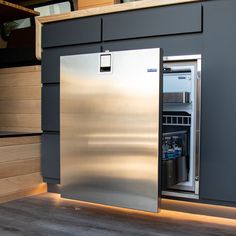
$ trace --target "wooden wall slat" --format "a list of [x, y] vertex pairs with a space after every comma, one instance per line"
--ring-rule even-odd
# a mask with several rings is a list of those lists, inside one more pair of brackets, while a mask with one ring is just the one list
[[29, 144], [10, 146], [0, 147], [0, 166], [3, 162], [7, 162], [19, 160], [23, 160], [30, 159], [34, 157], [39, 157], [41, 156], [40, 143], [35, 143], [37, 144]]
[[120, 1], [116, 0], [101, 0], [97, 1], [91, 0], [78, 0], [78, 6], [79, 10], [84, 9], [102, 6], [104, 6], [120, 3]]
[[11, 146], [29, 144], [39, 144], [41, 141], [41, 137], [39, 136], [22, 136], [20, 137], [10, 137], [0, 138], [0, 147], [7, 146]]
[[0, 77], [1, 75], [2, 74], [17, 73], [29, 73], [41, 71], [41, 67], [40, 65], [37, 65], [33, 66], [27, 66], [17, 67], [5, 68], [1, 68], [0, 71]]
[[27, 67], [20, 67], [0, 69], [0, 131], [14, 131], [41, 132], [41, 66], [29, 66]]
[[4, 74], [0, 74], [0, 87], [19, 86], [41, 86], [41, 73], [39, 72], [33, 72], [31, 73], [14, 73]]
[[40, 133], [42, 132], [41, 129], [38, 129], [30, 127], [13, 127], [15, 126], [11, 127], [6, 127], [2, 126], [1, 128], [0, 126], [0, 132], [3, 131], [3, 132], [7, 130], [7, 131], [14, 132], [23, 132], [23, 133], [27, 132], [32, 133], [32, 132], [36, 133]]
[[34, 186], [29, 187], [25, 189], [24, 189], [14, 192], [4, 195], [0, 196], [0, 204], [3, 203], [19, 199], [26, 197], [32, 196], [47, 192], [47, 184], [45, 183], [40, 183]]
[[16, 194], [19, 192], [25, 191], [25, 190], [29, 189], [34, 188], [40, 184], [42, 183], [42, 177], [40, 173], [38, 172], [36, 173], [35, 173], [19, 176], [12, 177], [8, 178], [0, 179], [0, 199], [3, 197], [8, 195], [9, 197], [9, 194]]
[[42, 177], [40, 173], [41, 167], [41, 150], [40, 146], [41, 140], [40, 134], [36, 136], [7, 137], [0, 138], [0, 203], [16, 199], [27, 196], [38, 194], [47, 191], [47, 186], [43, 182]]
[[30, 100], [41, 99], [41, 87], [39, 86], [27, 86], [23, 87], [19, 86], [17, 87], [0, 87], [0, 100]]
[[9, 127], [32, 128], [32, 131], [35, 127], [35, 129], [39, 129], [41, 120], [41, 115], [39, 114], [0, 114], [0, 123], [2, 127]]
[[20, 160], [1, 163], [0, 164], [0, 178], [6, 178], [15, 176], [24, 175], [37, 172], [40, 172], [40, 159], [38, 156], [37, 158], [33, 158]]
[[41, 101], [39, 100], [20, 100], [18, 101], [15, 100], [11, 101], [0, 101], [0, 114], [41, 114]]

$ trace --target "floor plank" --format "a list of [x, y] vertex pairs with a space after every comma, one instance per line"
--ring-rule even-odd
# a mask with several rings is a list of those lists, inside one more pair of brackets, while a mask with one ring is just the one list
[[168, 211], [162, 211], [157, 214], [144, 213], [106, 207], [75, 201], [60, 199], [57, 194], [47, 193], [18, 200], [0, 205], [0, 235], [8, 236], [29, 235], [42, 235], [58, 236], [62, 235], [75, 236], [137, 236], [178, 236], [187, 235], [196, 236], [209, 235], [220, 236], [224, 235], [231, 236], [236, 235], [236, 220], [202, 216]]

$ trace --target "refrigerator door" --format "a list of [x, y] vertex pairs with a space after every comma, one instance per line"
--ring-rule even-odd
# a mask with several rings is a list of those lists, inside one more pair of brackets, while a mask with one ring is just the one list
[[155, 212], [158, 210], [159, 182], [159, 153], [161, 105], [160, 97], [162, 88], [162, 66], [160, 49], [148, 49], [144, 50], [136, 50], [66, 56], [61, 57], [60, 112], [60, 144], [61, 166], [61, 197], [115, 206]]

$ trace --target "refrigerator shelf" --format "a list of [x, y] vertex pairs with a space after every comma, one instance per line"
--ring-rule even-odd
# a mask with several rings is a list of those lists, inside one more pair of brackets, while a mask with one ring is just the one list
[[168, 125], [181, 126], [191, 126], [191, 116], [186, 116], [170, 115], [163, 115], [163, 125], [167, 125], [170, 126]]

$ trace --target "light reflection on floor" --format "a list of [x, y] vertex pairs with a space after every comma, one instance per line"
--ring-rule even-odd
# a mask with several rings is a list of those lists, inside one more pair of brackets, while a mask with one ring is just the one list
[[[135, 215], [135, 216], [144, 218], [157, 219], [163, 218], [164, 219], [169, 218], [179, 221], [204, 223], [215, 224], [233, 227], [236, 227], [236, 219], [230, 219], [226, 218], [209, 216], [197, 214], [186, 213], [182, 212], [167, 210], [162, 210], [157, 213], [152, 213], [122, 208], [91, 203], [74, 200], [67, 199], [61, 198], [59, 194], [49, 193], [44, 196], [54, 203], [55, 206], [69, 206], [67, 205], [73, 206], [74, 210], [78, 211], [84, 208], [89, 208], [89, 209], [108, 213], [115, 214]], [[236, 208], [226, 207], [220, 207], [230, 210], [234, 210], [236, 214]], [[204, 204], [205, 207], [213, 208], [215, 206]], [[191, 207], [191, 205], [196, 203], [188, 203], [188, 207]], [[43, 195], [40, 196], [44, 197]]]

